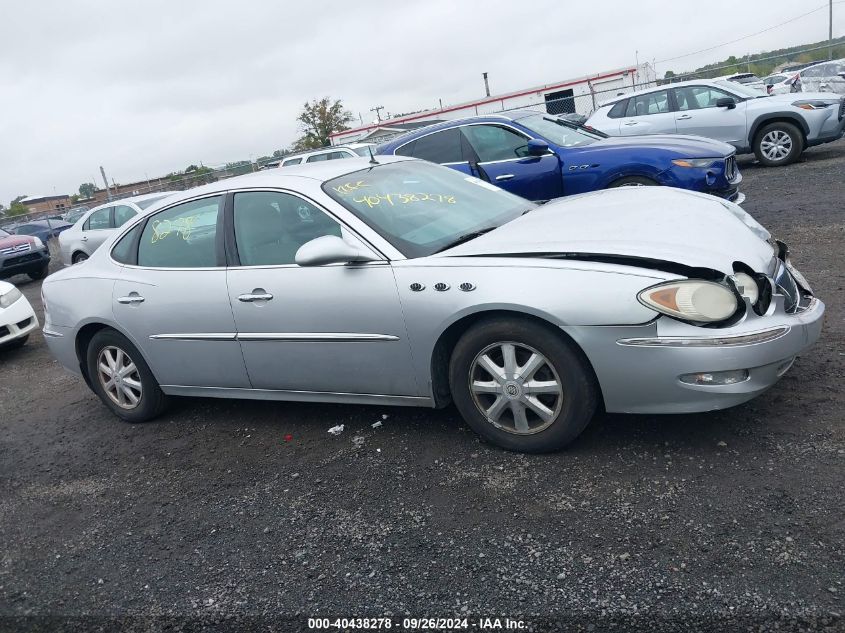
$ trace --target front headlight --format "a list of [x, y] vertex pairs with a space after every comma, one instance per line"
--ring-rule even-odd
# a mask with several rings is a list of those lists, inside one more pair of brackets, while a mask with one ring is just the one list
[[677, 166], [689, 168], [707, 168], [713, 165], [719, 159], [715, 158], [701, 158], [697, 159], [676, 159], [672, 160], [672, 163]]
[[745, 298], [747, 298], [752, 305], [756, 305], [759, 299], [759, 289], [756, 281], [749, 275], [745, 273], [735, 273], [733, 276], [734, 281], [740, 294]]
[[806, 100], [800, 100], [792, 103], [793, 106], [803, 109], [812, 110], [822, 109], [839, 104], [839, 99], [808, 99]]
[[44, 244], [42, 240], [40, 240], [40, 238], [33, 236], [34, 244], [34, 249], [37, 250], [44, 248]]
[[10, 306], [22, 297], [22, 293], [18, 289], [13, 287], [13, 288], [4, 294], [0, 295], [0, 308], [7, 308]]
[[641, 291], [637, 296], [639, 301], [645, 306], [667, 315], [687, 321], [700, 322], [717, 322], [727, 319], [737, 311], [738, 303], [735, 294], [728, 288], [715, 282], [696, 280], [684, 280], [659, 284]]

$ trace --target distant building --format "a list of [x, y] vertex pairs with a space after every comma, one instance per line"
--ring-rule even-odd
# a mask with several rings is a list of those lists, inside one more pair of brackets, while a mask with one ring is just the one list
[[488, 97], [451, 106], [424, 111], [347, 130], [330, 135], [331, 145], [338, 145], [359, 141], [380, 142], [411, 130], [445, 120], [452, 120], [480, 114], [489, 114], [510, 110], [529, 107], [542, 110], [550, 114], [576, 113], [586, 115], [591, 113], [604, 101], [625, 92], [651, 87], [656, 84], [656, 73], [650, 64], [645, 63], [638, 66], [632, 66]]
[[30, 196], [19, 201], [28, 208], [30, 213], [39, 213], [62, 212], [73, 205], [69, 195], [54, 195], [52, 196]]

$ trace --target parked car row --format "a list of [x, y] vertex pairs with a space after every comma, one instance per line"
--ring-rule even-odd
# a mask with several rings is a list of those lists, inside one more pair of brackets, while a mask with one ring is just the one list
[[821, 92], [841, 94], [845, 94], [845, 58], [821, 63], [812, 64], [793, 71], [784, 71], [770, 75], [762, 80], [766, 87], [769, 94], [782, 94], [802, 92]]

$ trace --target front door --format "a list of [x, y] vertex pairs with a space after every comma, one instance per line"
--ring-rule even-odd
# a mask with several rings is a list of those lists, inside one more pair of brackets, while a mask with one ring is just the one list
[[[747, 146], [747, 125], [746, 118], [747, 102], [737, 100], [733, 95], [713, 87], [703, 85], [701, 86], [687, 86], [674, 89], [677, 110], [674, 114], [676, 119], [677, 133], [682, 134], [697, 135], [715, 139], [740, 147]], [[735, 99], [735, 107], [731, 108], [716, 106], [717, 100], [725, 98]]]
[[627, 101], [627, 107], [623, 117], [620, 121], [620, 136], [631, 136], [651, 134], [672, 134], [676, 133], [675, 115], [672, 111], [669, 96], [668, 89], [632, 96]]
[[510, 128], [493, 124], [471, 124], [459, 128], [477, 157], [476, 175], [512, 193], [533, 201], [544, 201], [559, 197], [564, 194], [561, 174], [560, 161], [556, 155], [551, 152], [543, 156], [531, 156], [528, 152], [528, 137]]
[[135, 227], [115, 245], [113, 253], [130, 253], [124, 268], [113, 289], [113, 310], [116, 321], [124, 331], [132, 334], [160, 384], [164, 386], [190, 386], [228, 388], [250, 388], [238, 341], [226, 284], [226, 274], [222, 253], [222, 243], [217, 241], [218, 225], [222, 226], [222, 195], [179, 204], [161, 211]]
[[295, 255], [300, 246], [320, 236], [334, 235], [366, 248], [360, 240], [314, 204], [292, 193], [252, 191], [234, 194], [233, 212], [234, 242], [238, 260], [227, 271], [229, 294], [243, 356], [253, 388], [294, 391], [419, 396], [411, 365], [410, 347], [392, 268], [386, 261], [354, 265], [335, 264], [311, 267], [296, 266]]

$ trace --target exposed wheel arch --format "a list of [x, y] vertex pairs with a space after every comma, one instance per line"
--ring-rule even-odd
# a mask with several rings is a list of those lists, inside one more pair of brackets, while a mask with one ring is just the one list
[[787, 113], [773, 113], [762, 116], [755, 120], [750, 128], [747, 140], [749, 148], [753, 149], [756, 136], [759, 130], [764, 126], [773, 123], [788, 123], [796, 126], [802, 134], [803, 146], [807, 148], [807, 135], [809, 131], [808, 125], [802, 117], [796, 114], [785, 112]]
[[[134, 338], [128, 332], [124, 331], [120, 328], [110, 324], [101, 322], [92, 322], [86, 324], [80, 328], [76, 335], [75, 342], [75, 351], [82, 375], [89, 387], [91, 387], [90, 378], [87, 374], [87, 367], [86, 360], [88, 347], [93, 337], [100, 331], [106, 329], [111, 329], [129, 339], [132, 344], [137, 348], [139, 353], [143, 358], [145, 362], [149, 365], [149, 360]], [[152, 367], [149, 368], [154, 377], [158, 380]]]
[[[71, 259], [72, 264], [75, 264], [83, 260], [87, 260], [90, 256], [82, 250], [78, 250], [73, 252]], [[81, 255], [82, 259], [79, 259]]]
[[453, 349], [460, 338], [468, 329], [481, 321], [510, 318], [519, 318], [536, 323], [548, 328], [556, 336], [563, 338], [573, 346], [582, 357], [592, 374], [599, 398], [599, 408], [604, 409], [603, 395], [594, 369], [588, 357], [577, 343], [565, 332], [552, 322], [535, 315], [515, 310], [484, 310], [464, 316], [448, 326], [440, 335], [433, 349], [430, 364], [430, 369], [432, 384], [432, 393], [437, 407], [447, 406], [451, 401], [451, 392], [449, 384], [449, 365]]
[[625, 186], [659, 186], [659, 183], [652, 177], [635, 175], [637, 176], [625, 176], [616, 178], [608, 184], [606, 188], [613, 188]]

